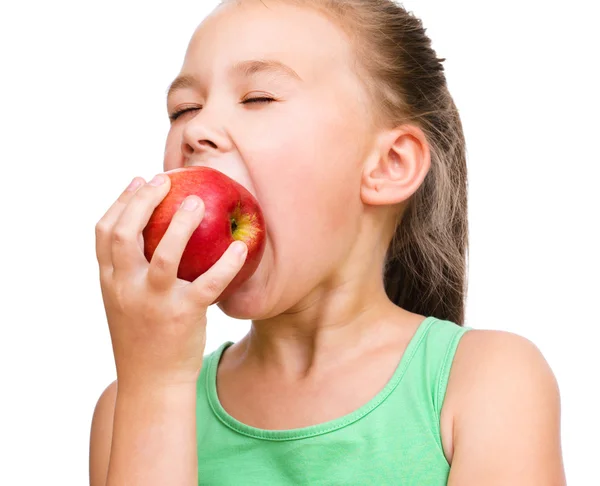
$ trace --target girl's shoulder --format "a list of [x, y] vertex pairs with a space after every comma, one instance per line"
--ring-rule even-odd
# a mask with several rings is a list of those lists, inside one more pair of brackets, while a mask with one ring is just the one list
[[[502, 464], [523, 465], [522, 452], [526, 450], [544, 450], [544, 436], [556, 427], [559, 414], [559, 396], [558, 385], [551, 369], [538, 347], [525, 337], [507, 331], [471, 329], [463, 335], [457, 347], [449, 377], [444, 407], [451, 416], [453, 427], [453, 448], [449, 456], [462, 459], [469, 455], [469, 469], [475, 461], [488, 465], [491, 472], [496, 466], [502, 471]], [[453, 461], [452, 468], [465, 468]]]
[[448, 384], [448, 398], [456, 399], [462, 396], [479, 380], [478, 386], [484, 386], [495, 390], [503, 386], [502, 379], [514, 375], [522, 375], [524, 368], [545, 374], [552, 373], [550, 368], [539, 348], [527, 338], [511, 332], [498, 330], [474, 329], [470, 328], [459, 341], [454, 358]]
[[553, 374], [541, 352], [535, 344], [523, 336], [507, 331], [470, 328], [460, 339], [452, 362], [444, 405], [453, 410], [453, 416], [457, 419], [468, 414], [477, 413], [477, 400], [492, 400], [499, 395], [506, 396], [512, 394], [516, 387], [533, 374], [540, 374], [548, 378]]

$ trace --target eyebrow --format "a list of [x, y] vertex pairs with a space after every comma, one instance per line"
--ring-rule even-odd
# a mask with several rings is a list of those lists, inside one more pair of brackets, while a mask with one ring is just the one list
[[[245, 77], [251, 77], [259, 73], [269, 73], [280, 74], [297, 80], [303, 82], [302, 78], [297, 73], [297, 72], [287, 65], [279, 61], [262, 59], [260, 60], [253, 60], [241, 61], [231, 66], [229, 70], [230, 74]], [[167, 91], [167, 100], [178, 90], [197, 86], [200, 82], [194, 75], [179, 75], [170, 85]]]

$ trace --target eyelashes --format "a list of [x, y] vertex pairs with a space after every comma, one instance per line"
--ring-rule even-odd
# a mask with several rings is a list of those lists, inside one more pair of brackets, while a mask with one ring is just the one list
[[253, 102], [264, 103], [269, 103], [275, 101], [273, 98], [267, 97], [255, 97], [257, 98], [252, 98], [242, 101], [242, 104], [245, 104]]
[[[260, 104], [268, 104], [275, 101], [275, 99], [268, 97], [258, 97], [254, 98], [250, 98], [245, 100], [240, 103], [243, 104], [249, 104], [253, 103]], [[198, 107], [191, 107], [189, 108], [185, 108], [177, 111], [170, 115], [169, 116], [170, 121], [173, 122], [185, 113], [195, 111], [201, 109]]]
[[176, 120], [182, 115], [188, 112], [199, 109], [197, 108], [185, 108], [187, 109], [182, 109], [177, 111], [170, 115], [169, 116], [170, 121], [172, 122]]

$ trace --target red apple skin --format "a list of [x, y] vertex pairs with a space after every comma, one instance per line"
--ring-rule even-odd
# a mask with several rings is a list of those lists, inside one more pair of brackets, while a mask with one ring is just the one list
[[243, 266], [236, 276], [212, 304], [226, 299], [253, 275], [261, 260], [266, 244], [266, 226], [260, 206], [252, 194], [244, 187], [218, 170], [206, 167], [187, 167], [164, 172], [171, 179], [171, 186], [168, 194], [155, 209], [143, 231], [144, 245], [144, 254], [149, 262], [175, 214], [186, 196], [195, 195], [201, 198], [205, 207], [203, 219], [191, 236], [183, 253], [178, 270], [178, 278], [191, 282], [211, 268], [223, 254], [234, 240], [243, 240], [249, 249]]

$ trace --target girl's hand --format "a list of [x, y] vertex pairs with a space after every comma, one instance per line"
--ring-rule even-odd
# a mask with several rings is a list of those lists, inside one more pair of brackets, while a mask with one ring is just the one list
[[191, 235], [203, 219], [204, 207], [202, 200], [195, 196], [188, 197], [197, 207], [190, 209], [179, 209], [149, 263], [144, 255], [142, 232], [154, 210], [170, 190], [170, 178], [162, 173], [146, 185], [139, 177], [120, 196], [96, 225], [96, 252], [99, 265], [102, 294], [108, 322], [119, 383], [137, 385], [146, 383], [166, 385], [196, 382], [200, 372], [206, 341], [206, 310], [217, 298], [241, 269], [245, 259], [247, 248], [242, 242], [233, 242], [216, 264], [192, 283], [176, 278], [181, 257]]

